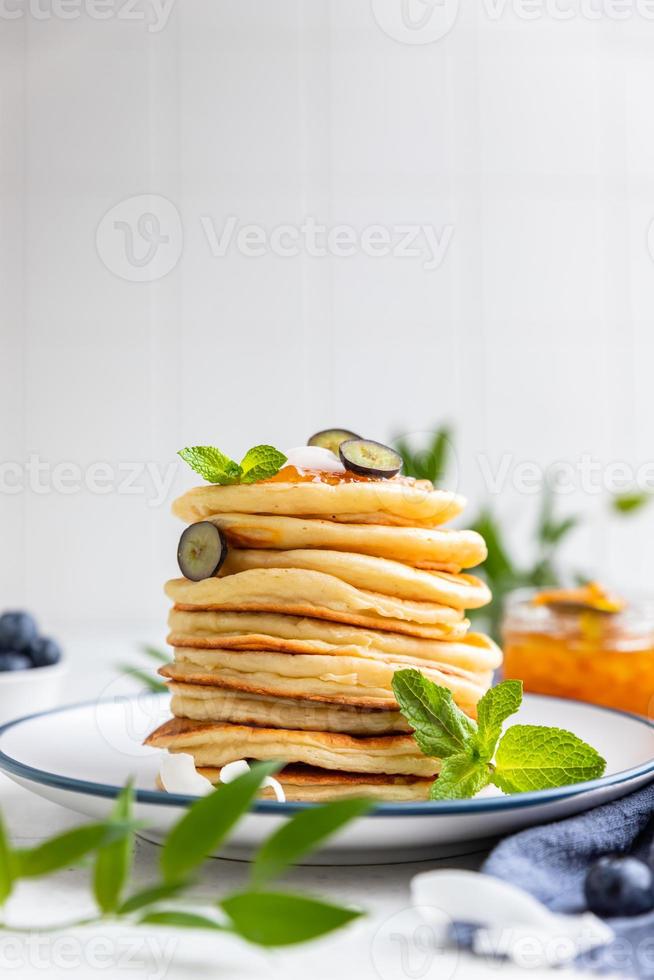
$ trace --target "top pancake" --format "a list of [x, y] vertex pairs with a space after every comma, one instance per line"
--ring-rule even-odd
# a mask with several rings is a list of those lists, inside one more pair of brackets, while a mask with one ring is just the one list
[[173, 513], [188, 523], [204, 520], [224, 513], [259, 514], [282, 516], [327, 517], [339, 523], [394, 525], [435, 526], [455, 518], [462, 511], [466, 500], [452, 492], [435, 489], [429, 481], [418, 481], [398, 477], [393, 479], [356, 481], [333, 484], [319, 480], [299, 483], [262, 481], [257, 483], [226, 486], [204, 485], [192, 489], [173, 502]]

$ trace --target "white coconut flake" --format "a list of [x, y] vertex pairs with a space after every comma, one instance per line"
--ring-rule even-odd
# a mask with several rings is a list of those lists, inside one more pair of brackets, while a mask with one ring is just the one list
[[344, 473], [345, 469], [339, 457], [326, 448], [314, 446], [301, 446], [288, 450], [285, 454], [287, 458], [287, 464], [301, 471], [317, 471], [339, 473]]
[[472, 943], [474, 951], [481, 955], [505, 956], [521, 966], [555, 966], [570, 962], [581, 953], [610, 942], [614, 937], [613, 930], [592, 913], [573, 915], [555, 914], [534, 897], [517, 886], [485, 874], [467, 871], [442, 870], [422, 873], [413, 878], [411, 884], [412, 902], [420, 916], [428, 922], [443, 942], [447, 942], [452, 923], [460, 922], [480, 924]]
[[[237, 760], [223, 766], [220, 773], [220, 781], [224, 783], [228, 783], [234, 780], [249, 770], [250, 766], [246, 760]], [[286, 802], [286, 795], [280, 782], [272, 777], [266, 777], [261, 786], [271, 788], [275, 794], [276, 798], [278, 802]]]
[[176, 794], [202, 796], [207, 795], [213, 791], [213, 785], [208, 779], [197, 772], [192, 754], [183, 753], [172, 753], [165, 751], [162, 756], [159, 772], [160, 781], [167, 792]]

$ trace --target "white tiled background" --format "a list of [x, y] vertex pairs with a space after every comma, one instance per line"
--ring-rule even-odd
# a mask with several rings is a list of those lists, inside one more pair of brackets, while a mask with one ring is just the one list
[[[111, 17], [97, 21], [84, 7], [78, 17], [43, 16], [7, 0], [0, 21], [0, 457], [21, 467], [33, 454], [49, 464], [155, 464], [163, 471], [183, 444], [211, 442], [236, 455], [260, 440], [288, 448], [327, 424], [345, 425], [380, 439], [450, 421], [457, 427], [458, 484], [478, 504], [484, 497], [479, 455], [496, 464], [504, 453], [545, 464], [589, 454], [604, 464], [654, 460], [654, 263], [646, 245], [654, 213], [654, 22], [633, 11], [627, 19], [589, 18], [570, 0], [572, 19], [523, 19], [508, 5], [499, 20], [486, 13], [499, 4], [462, 4], [450, 34], [432, 43], [404, 44], [382, 31], [372, 6], [401, 7], [401, 0], [176, 0], [159, 32], [110, 3]], [[144, 493], [35, 491], [7, 492], [18, 471], [5, 471], [0, 504], [0, 607], [27, 603], [47, 623], [155, 623], [165, 615], [160, 582], [173, 572], [178, 527], [168, 515], [169, 500], [188, 480], [183, 470], [159, 507], [142, 478]], [[312, 217], [328, 225], [452, 224], [454, 234], [440, 269], [426, 271], [421, 258], [342, 257], [212, 255], [200, 219], [210, 217], [219, 233], [229, 215], [267, 229]], [[108, 270], [96, 248], [97, 225], [110, 207], [143, 193], [162, 195], [177, 207], [183, 227], [182, 255], [171, 273], [152, 282], [126, 281]], [[569, 561], [618, 582], [654, 588], [650, 547], [654, 510], [628, 522], [607, 518], [606, 499], [579, 492], [561, 501], [562, 510], [585, 510], [588, 524], [568, 545]], [[536, 501], [508, 486], [494, 504], [510, 523], [517, 547], [524, 553]], [[431, 14], [424, 0], [408, 0], [409, 17]]]

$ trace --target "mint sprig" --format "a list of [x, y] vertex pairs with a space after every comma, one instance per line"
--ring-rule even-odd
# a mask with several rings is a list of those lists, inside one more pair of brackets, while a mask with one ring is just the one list
[[502, 734], [504, 722], [519, 709], [522, 701], [522, 681], [505, 681], [490, 689], [479, 702], [477, 723], [469, 718], [455, 703], [450, 691], [430, 681], [416, 669], [396, 671], [393, 680], [393, 690], [402, 713], [413, 729], [416, 742], [423, 753], [442, 760], [442, 769], [430, 792], [430, 799], [459, 799], [472, 797], [490, 783], [510, 794], [574, 784], [603, 776], [607, 764], [595, 749], [570, 732], [553, 726], [515, 725]]
[[0, 930], [24, 932], [65, 931], [76, 926], [119, 921], [130, 926], [142, 925], [207, 930], [217, 935], [227, 933], [263, 947], [279, 947], [305, 942], [338, 929], [361, 915], [361, 911], [299, 894], [269, 890], [269, 882], [370, 807], [370, 802], [354, 799], [301, 811], [282, 825], [263, 842], [251, 866], [249, 882], [232, 894], [183, 896], [194, 885], [207, 856], [223, 844], [253, 800], [265, 777], [280, 767], [276, 763], [255, 763], [248, 771], [230, 783], [219, 784], [212, 793], [193, 802], [170, 831], [161, 850], [158, 878], [130, 894], [135, 831], [143, 826], [132, 819], [135, 795], [130, 783], [121, 792], [108, 819], [68, 831], [32, 848], [13, 848], [0, 817], [0, 907], [7, 905], [19, 880], [44, 876], [92, 858], [93, 893], [98, 911], [93, 915], [55, 926], [48, 922], [42, 926], [14, 927], [5, 919], [0, 920]]
[[179, 451], [178, 455], [196, 472], [211, 484], [228, 485], [243, 483], [247, 484], [272, 477], [280, 470], [287, 460], [286, 456], [274, 447], [267, 445], [260, 445], [251, 448], [245, 455], [240, 464], [231, 459], [214, 446], [200, 446], [188, 447]]

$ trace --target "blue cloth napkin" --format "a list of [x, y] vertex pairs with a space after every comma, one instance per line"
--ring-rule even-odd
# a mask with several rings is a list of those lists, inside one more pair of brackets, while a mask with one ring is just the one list
[[[646, 861], [654, 832], [654, 782], [629, 796], [574, 817], [550, 824], [528, 829], [505, 839], [494, 848], [481, 869], [484, 873], [506, 880], [524, 889], [556, 913], [578, 913], [586, 911], [583, 888], [586, 871], [597, 858], [605, 854], [630, 854]], [[574, 966], [602, 973], [612, 973], [627, 977], [654, 978], [654, 912], [635, 917], [607, 919], [617, 938], [610, 945], [590, 951], [577, 958]]]

